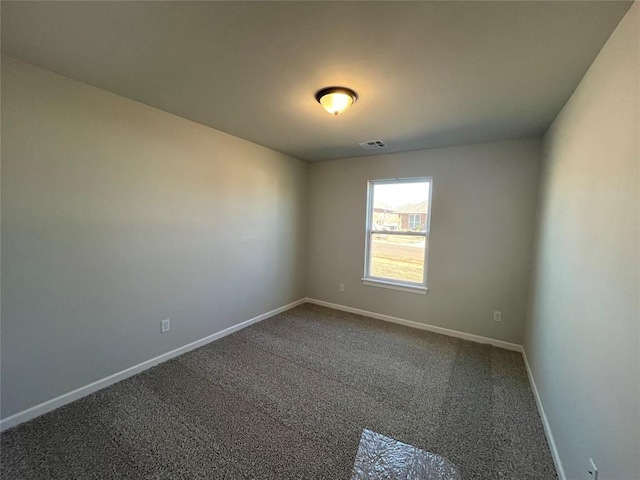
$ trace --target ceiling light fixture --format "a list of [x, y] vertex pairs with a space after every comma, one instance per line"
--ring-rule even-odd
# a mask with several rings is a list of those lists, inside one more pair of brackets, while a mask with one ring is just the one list
[[326, 111], [336, 116], [348, 109], [357, 99], [358, 97], [355, 91], [345, 87], [328, 87], [320, 90], [316, 93], [315, 98], [322, 106]]

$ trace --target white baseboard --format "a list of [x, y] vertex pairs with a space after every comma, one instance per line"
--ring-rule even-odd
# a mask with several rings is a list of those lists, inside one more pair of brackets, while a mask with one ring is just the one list
[[368, 311], [333, 303], [323, 301], [311, 298], [306, 298], [306, 302], [338, 310], [349, 312], [381, 320], [403, 325], [410, 327], [429, 331], [478, 343], [488, 344], [505, 349], [520, 352], [524, 351], [522, 345], [512, 343], [459, 331], [417, 322], [391, 316]]
[[305, 303], [306, 299], [304, 298], [255, 317], [193, 342], [158, 356], [99, 380], [20, 412], [0, 420], [0, 432], [11, 428], [95, 392], [173, 358], [209, 343], [285, 311]]
[[544, 410], [538, 391], [533, 375], [528, 362], [525, 349], [522, 352], [527, 373], [532, 389], [538, 410], [541, 417], [544, 429], [558, 476], [560, 480], [567, 480], [552, 432], [551, 428]]

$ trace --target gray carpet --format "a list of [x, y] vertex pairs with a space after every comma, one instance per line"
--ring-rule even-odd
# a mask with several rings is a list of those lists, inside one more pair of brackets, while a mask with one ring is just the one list
[[557, 478], [520, 354], [307, 304], [267, 320], [149, 370], [1, 434], [1, 477], [8, 479], [175, 479], [349, 479], [363, 428], [443, 456], [455, 465], [463, 479], [546, 479]]

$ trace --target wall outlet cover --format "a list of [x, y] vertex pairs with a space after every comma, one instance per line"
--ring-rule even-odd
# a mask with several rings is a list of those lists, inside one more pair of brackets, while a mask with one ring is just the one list
[[161, 322], [161, 332], [164, 333], [168, 332], [170, 329], [170, 319], [166, 319]]

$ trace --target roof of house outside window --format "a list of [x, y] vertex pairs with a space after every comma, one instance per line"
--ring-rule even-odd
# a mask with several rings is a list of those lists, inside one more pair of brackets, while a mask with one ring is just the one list
[[374, 205], [374, 210], [383, 211], [386, 213], [395, 213], [395, 208], [387, 204], [380, 202], [375, 202]]
[[393, 209], [393, 212], [399, 214], [427, 214], [427, 201], [417, 203], [411, 204], [406, 204]]

